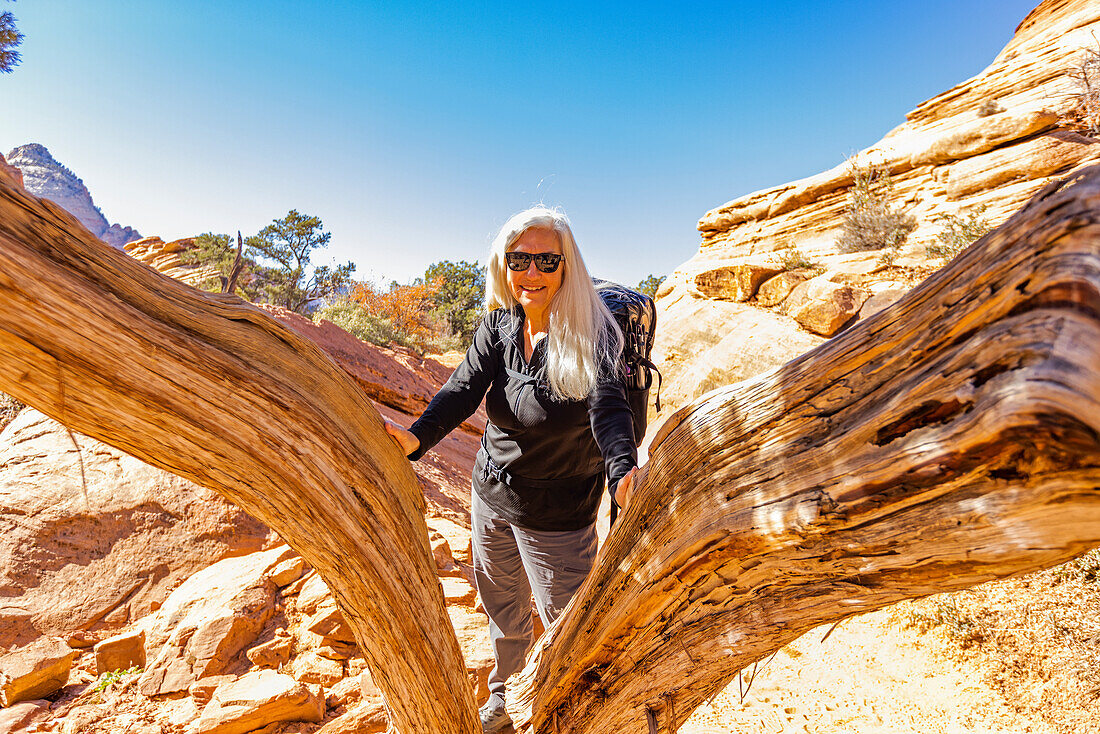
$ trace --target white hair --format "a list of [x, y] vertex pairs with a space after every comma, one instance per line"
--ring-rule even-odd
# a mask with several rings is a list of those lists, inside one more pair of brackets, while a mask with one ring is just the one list
[[507, 284], [505, 255], [524, 232], [531, 229], [546, 229], [556, 233], [561, 245], [564, 268], [561, 287], [549, 303], [546, 368], [552, 393], [556, 398], [579, 400], [586, 399], [595, 387], [601, 374], [608, 376], [616, 372], [623, 347], [623, 337], [616, 321], [597, 293], [575, 241], [565, 214], [558, 209], [536, 206], [513, 215], [502, 227], [492, 242], [487, 269], [485, 303], [487, 312], [499, 308], [511, 309], [518, 304]]

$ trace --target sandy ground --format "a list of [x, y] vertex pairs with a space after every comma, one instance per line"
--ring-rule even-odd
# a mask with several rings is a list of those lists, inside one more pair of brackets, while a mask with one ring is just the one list
[[783, 649], [765, 666], [761, 666], [746, 696], [742, 701], [737, 678], [709, 704], [702, 705], [680, 729], [680, 734], [712, 734], [731, 732], [793, 732], [881, 734], [953, 734], [957, 732], [1050, 732], [1042, 723], [1019, 720], [1000, 695], [982, 683], [979, 671], [952, 661], [937, 653], [935, 640], [924, 640], [885, 610], [844, 621], [822, 642], [830, 627], [817, 628]]

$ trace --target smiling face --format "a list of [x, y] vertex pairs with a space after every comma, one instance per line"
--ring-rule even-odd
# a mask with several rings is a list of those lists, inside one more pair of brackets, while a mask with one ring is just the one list
[[[562, 261], [554, 273], [544, 273], [538, 270], [533, 260], [526, 270], [517, 272], [506, 267], [507, 282], [511, 294], [522, 307], [529, 320], [536, 324], [545, 324], [551, 300], [561, 287], [564, 269], [569, 264]], [[533, 254], [546, 253], [562, 254], [562, 246], [557, 233], [550, 229], [538, 228], [531, 228], [524, 231], [508, 249], [509, 252], [521, 252]]]

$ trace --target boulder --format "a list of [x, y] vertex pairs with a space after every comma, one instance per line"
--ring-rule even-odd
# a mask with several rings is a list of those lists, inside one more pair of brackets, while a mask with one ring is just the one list
[[329, 690], [326, 699], [326, 705], [328, 709], [335, 709], [360, 700], [362, 696], [360, 681], [360, 676], [348, 676], [335, 683]]
[[305, 561], [299, 556], [295, 556], [282, 562], [271, 571], [270, 575], [271, 579], [275, 585], [281, 588], [286, 587], [299, 579], [302, 575], [306, 567]]
[[130, 632], [112, 637], [98, 643], [94, 647], [97, 675], [112, 671], [129, 669], [133, 667], [144, 668], [146, 664], [145, 631], [140, 628]]
[[[468, 565], [472, 563], [471, 540], [471, 532], [468, 526], [447, 518], [435, 516], [427, 516], [426, 521], [430, 530], [440, 534], [446, 539], [451, 556], [455, 562]], [[468, 524], [468, 515], [465, 519]]]
[[328, 599], [319, 605], [314, 613], [305, 624], [307, 630], [323, 637], [349, 643], [355, 642], [354, 634], [351, 629], [346, 623], [334, 600]]
[[783, 268], [773, 263], [745, 262], [735, 265], [705, 270], [697, 274], [694, 279], [694, 286], [703, 295], [709, 298], [732, 300], [742, 302], [754, 297], [761, 283], [781, 272]]
[[187, 577], [225, 557], [259, 550], [268, 539], [269, 529], [211, 491], [153, 467], [97, 441], [69, 431], [37, 411], [27, 407], [0, 434], [0, 595], [5, 602], [0, 609], [0, 648], [25, 644], [43, 635], [66, 637], [80, 629], [118, 629], [132, 620], [148, 615]]
[[159, 651], [139, 681], [139, 690], [146, 696], [162, 695], [185, 690], [199, 678], [224, 672], [238, 653], [250, 646], [274, 613], [275, 587], [268, 572], [295, 553], [288, 546], [280, 546], [272, 550], [224, 560], [194, 575], [172, 593], [163, 606], [147, 624], [149, 648]]
[[277, 669], [282, 665], [290, 660], [293, 647], [293, 639], [284, 628], [280, 628], [275, 631], [274, 639], [254, 646], [247, 651], [246, 655], [252, 664], [261, 668], [273, 668]]
[[457, 567], [448, 540], [439, 532], [429, 528], [429, 541], [436, 567], [440, 573], [450, 573], [456, 571]]
[[471, 685], [478, 701], [488, 697], [487, 678], [494, 664], [494, 660], [488, 637], [488, 619], [485, 614], [464, 608], [452, 606], [448, 610], [465, 662]]
[[322, 656], [316, 651], [308, 651], [298, 655], [291, 664], [289, 673], [297, 680], [304, 683], [314, 683], [329, 687], [345, 677], [344, 667], [342, 663]]
[[796, 271], [786, 271], [778, 274], [762, 283], [757, 291], [756, 304], [762, 307], [770, 307], [778, 305], [784, 301], [795, 287], [814, 276], [810, 270], [798, 270]]
[[262, 670], [249, 673], [234, 681], [218, 687], [199, 718], [188, 730], [188, 734], [247, 734], [274, 723], [295, 721], [320, 722], [324, 713], [324, 701], [306, 686], [285, 675], [269, 670]]
[[29, 701], [42, 698], [59, 690], [66, 684], [76, 652], [61, 639], [44, 637], [30, 644], [0, 657], [0, 706], [8, 707], [22, 701]]
[[5, 734], [33, 731], [32, 726], [45, 720], [50, 715], [50, 702], [45, 700], [30, 700], [16, 703], [8, 708], [0, 708], [0, 733]]
[[323, 726], [315, 731], [314, 734], [376, 734], [387, 731], [389, 727], [389, 719], [383, 703], [380, 698], [362, 701], [349, 711], [328, 722]]
[[908, 292], [905, 288], [889, 288], [873, 294], [865, 301], [859, 311], [858, 318], [863, 319], [893, 304]]
[[305, 578], [305, 582], [299, 592], [295, 605], [296, 611], [305, 616], [312, 616], [320, 605], [327, 600], [332, 600], [332, 594], [324, 580], [314, 571]]
[[188, 688], [188, 693], [191, 699], [199, 706], [205, 706], [212, 698], [214, 693], [219, 686], [229, 683], [237, 679], [237, 676], [229, 675], [216, 675], [201, 679], [192, 684]]
[[476, 590], [472, 584], [464, 578], [455, 576], [450, 577], [445, 577], [440, 579], [443, 589], [445, 600], [448, 605], [455, 604], [472, 604], [476, 596]]
[[864, 302], [870, 295], [868, 291], [848, 285], [821, 278], [816, 278], [797, 286], [784, 303], [783, 312], [789, 315], [805, 329], [821, 336], [832, 336], [856, 316]]

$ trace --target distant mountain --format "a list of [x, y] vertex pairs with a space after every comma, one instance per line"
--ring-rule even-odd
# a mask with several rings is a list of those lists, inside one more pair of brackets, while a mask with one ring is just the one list
[[72, 214], [94, 235], [107, 243], [120, 248], [127, 243], [142, 238], [133, 228], [109, 223], [100, 210], [94, 203], [86, 186], [72, 171], [54, 159], [45, 146], [34, 143], [15, 148], [7, 156], [7, 163], [22, 170], [25, 189], [34, 195], [52, 200]]

